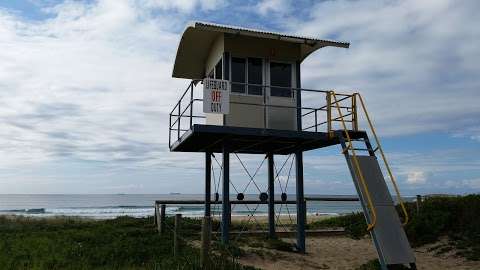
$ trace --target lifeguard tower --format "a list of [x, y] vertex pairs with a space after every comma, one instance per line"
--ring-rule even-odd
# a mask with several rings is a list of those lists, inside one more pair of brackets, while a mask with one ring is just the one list
[[[172, 76], [192, 80], [170, 113], [169, 134], [169, 147], [172, 152], [205, 152], [205, 217], [211, 217], [211, 204], [222, 203], [222, 242], [228, 244], [231, 219], [231, 205], [244, 201], [244, 194], [237, 194], [237, 200], [230, 200], [230, 154], [264, 154], [268, 160], [268, 192], [259, 194], [258, 202], [268, 204], [269, 235], [275, 238], [275, 204], [288, 201], [286, 192], [281, 194], [281, 201], [275, 201], [274, 186], [274, 155], [295, 155], [296, 196], [294, 201], [297, 211], [297, 250], [305, 253], [305, 224], [306, 212], [303, 180], [303, 152], [334, 145], [340, 145], [353, 179], [365, 217], [383, 269], [388, 269], [389, 265], [408, 264], [415, 269], [415, 259], [375, 154], [379, 153], [384, 162], [403, 212], [403, 224], [409, 221], [393, 176], [369, 117], [362, 97], [357, 93], [347, 94], [329, 90], [301, 89], [301, 62], [312, 53], [323, 47], [349, 48], [349, 43], [276, 33], [230, 26], [199, 22], [187, 25], [179, 43]], [[212, 201], [211, 186], [211, 175], [212, 157], [216, 153], [222, 153], [222, 193], [221, 202], [218, 193]], [[366, 129], [359, 128], [359, 118], [364, 115]], [[367, 131], [373, 134], [375, 141], [370, 143]]]

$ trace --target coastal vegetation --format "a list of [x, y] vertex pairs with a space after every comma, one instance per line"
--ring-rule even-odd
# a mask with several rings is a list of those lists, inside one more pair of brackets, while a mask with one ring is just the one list
[[[446, 243], [442, 243], [434, 246], [429, 250], [439, 254], [454, 251], [456, 255], [462, 256], [468, 260], [472, 260], [476, 261], [480, 260], [480, 195], [469, 195], [465, 196], [435, 196], [424, 198], [417, 212], [417, 206], [415, 202], [406, 203], [406, 207], [410, 217], [410, 221], [405, 227], [406, 234], [412, 246], [415, 247], [438, 242], [441, 238], [447, 238]], [[344, 227], [347, 233], [351, 238], [358, 239], [367, 235], [366, 229], [366, 223], [362, 213], [352, 213], [352, 214], [341, 216], [315, 222], [310, 225], [311, 228], [321, 228]], [[378, 269], [378, 261], [373, 261], [365, 265], [360, 269]]]
[[[167, 232], [162, 236], [156, 231], [152, 218], [138, 218], [122, 217], [111, 220], [93, 220], [63, 217], [48, 218], [14, 217], [2, 216], [0, 220], [0, 269], [179, 269], [200, 269], [200, 252], [198, 248], [200, 239], [201, 223], [199, 219], [183, 218], [180, 232], [182, 245], [178, 256], [173, 256], [173, 218], [166, 218]], [[429, 251], [436, 254], [453, 253], [470, 260], [480, 260], [480, 194], [454, 197], [429, 197], [424, 199], [418, 211], [415, 203], [407, 203], [406, 207], [409, 213], [410, 221], [405, 230], [412, 246], [417, 247], [429, 244]], [[279, 239], [269, 240], [261, 236], [249, 236], [240, 238], [228, 247], [223, 246], [217, 241], [213, 242], [209, 269], [254, 269], [239, 264], [235, 259], [251, 253], [267, 257], [280, 251], [292, 252], [295, 248], [292, 244]], [[366, 225], [362, 212], [315, 221], [309, 224], [309, 229], [332, 228], [339, 227], [344, 228], [348, 236], [354, 239], [367, 238]], [[378, 260], [372, 260], [358, 269], [364, 270], [379, 269]], [[238, 228], [260, 229], [255, 226], [244, 226], [239, 223], [232, 226]], [[218, 226], [215, 220], [213, 228]], [[213, 236], [215, 241], [218, 236]]]
[[[172, 232], [160, 236], [154, 228], [152, 218], [138, 218], [122, 217], [111, 220], [104, 220], [100, 221], [61, 217], [57, 218], [0, 217], [0, 269], [155, 269], [159, 270], [168, 269], [200, 269], [199, 249], [185, 243], [198, 240], [201, 224], [199, 220], [185, 219], [180, 233], [184, 241], [178, 256], [173, 256], [173, 241]], [[244, 267], [235, 262], [235, 258], [227, 253], [218, 252], [212, 256], [210, 269], [236, 269], [240, 270], [255, 269], [250, 267]], [[167, 226], [173, 227], [173, 218], [167, 218]]]

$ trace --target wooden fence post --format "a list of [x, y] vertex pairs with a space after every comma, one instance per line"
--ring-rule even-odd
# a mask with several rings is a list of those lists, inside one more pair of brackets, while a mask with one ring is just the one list
[[174, 232], [174, 239], [173, 248], [174, 256], [178, 256], [179, 255], [180, 243], [180, 234], [179, 236], [181, 224], [181, 219], [182, 215], [181, 214], [177, 214], [175, 215]]
[[209, 269], [209, 262], [210, 258], [209, 257], [210, 251], [211, 229], [211, 217], [209, 216], [204, 216], [202, 222], [201, 246], [201, 251], [200, 258], [203, 269]]
[[166, 217], [165, 210], [166, 208], [165, 204], [162, 204], [161, 207], [159, 215], [157, 209], [157, 228], [160, 234], [164, 234], [165, 230], [165, 221]]
[[158, 206], [156, 202], [154, 205], [154, 215], [153, 220], [154, 226], [157, 226], [157, 220], [158, 210]]
[[417, 195], [416, 198], [416, 206], [417, 214], [419, 214], [422, 201], [422, 197], [421, 195]]

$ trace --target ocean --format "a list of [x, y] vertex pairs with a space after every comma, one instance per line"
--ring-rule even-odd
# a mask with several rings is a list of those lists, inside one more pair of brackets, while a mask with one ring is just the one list
[[[0, 215], [16, 215], [40, 217], [65, 216], [71, 216], [98, 219], [110, 219], [122, 216], [143, 217], [152, 216], [154, 212], [154, 200], [203, 200], [203, 195], [199, 194], [105, 194], [94, 195], [53, 194], [34, 194], [30, 195], [22, 194], [10, 194], [8, 195], [0, 195]], [[307, 213], [318, 215], [339, 215], [362, 210], [359, 202], [315, 202], [309, 201], [307, 205]], [[188, 217], [197, 217], [202, 216], [204, 207], [200, 205], [167, 205], [166, 210], [167, 215], [181, 214]], [[255, 215], [267, 215], [267, 205], [232, 205], [232, 216], [252, 215], [255, 210]], [[282, 215], [295, 214], [296, 210], [295, 205], [282, 206], [276, 205], [276, 212]], [[219, 214], [220, 205], [212, 205], [213, 214]], [[245, 200], [259, 200], [256, 195], [246, 195]], [[295, 200], [294, 195], [289, 195], [288, 200]], [[322, 197], [320, 194], [308, 197]], [[230, 200], [237, 200], [233, 196]], [[406, 198], [406, 200], [413, 200], [413, 198]]]

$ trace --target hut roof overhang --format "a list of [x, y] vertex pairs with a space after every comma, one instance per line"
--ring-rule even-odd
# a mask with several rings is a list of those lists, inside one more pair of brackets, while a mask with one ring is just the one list
[[205, 74], [205, 61], [210, 51], [212, 44], [219, 35], [224, 33], [247, 36], [262, 39], [268, 39], [279, 40], [293, 43], [297, 43], [300, 47], [300, 61], [302, 61], [309, 55], [320, 48], [329, 46], [332, 47], [349, 48], [349, 43], [308, 37], [291, 35], [279, 33], [218, 24], [199, 22], [193, 22], [188, 24], [182, 35], [181, 39], [178, 46], [173, 71], [172, 77], [178, 78], [195, 79], [202, 79]]

